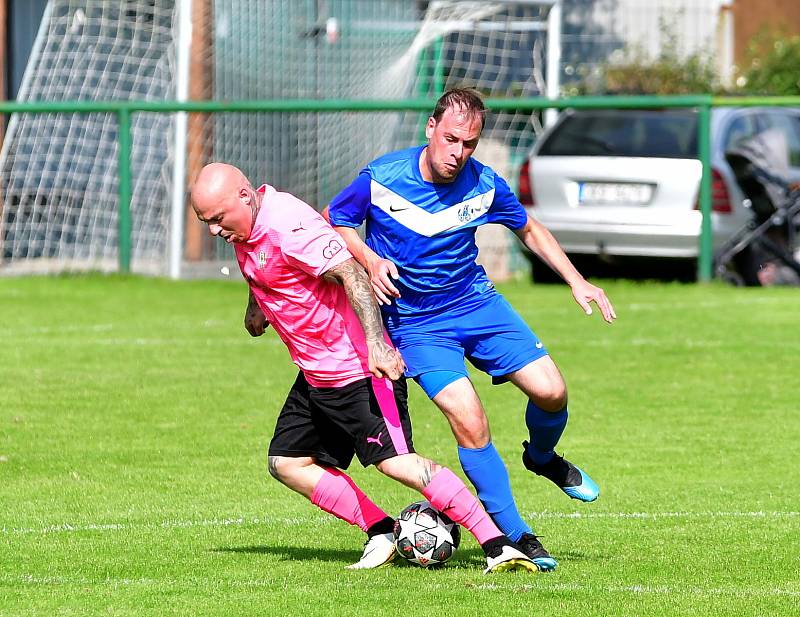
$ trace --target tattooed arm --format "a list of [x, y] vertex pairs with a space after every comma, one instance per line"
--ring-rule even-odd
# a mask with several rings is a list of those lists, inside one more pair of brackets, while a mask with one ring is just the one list
[[366, 272], [354, 259], [350, 258], [322, 274], [324, 278], [342, 285], [364, 331], [369, 352], [368, 364], [371, 372], [377, 377], [388, 377], [396, 381], [403, 373], [404, 364], [399, 352], [388, 344], [384, 337], [384, 330], [379, 308]]

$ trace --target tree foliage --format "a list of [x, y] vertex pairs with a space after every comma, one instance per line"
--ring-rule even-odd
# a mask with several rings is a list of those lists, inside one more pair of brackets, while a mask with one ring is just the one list
[[712, 62], [699, 53], [681, 59], [672, 49], [665, 49], [654, 59], [649, 61], [641, 56], [635, 56], [627, 62], [608, 66], [605, 72], [606, 89], [609, 94], [650, 94], [663, 95], [691, 94], [718, 91], [720, 87], [718, 74]]
[[737, 93], [757, 95], [774, 95], [779, 96], [800, 95], [800, 34], [789, 35], [784, 31], [774, 32], [762, 30], [750, 40], [747, 47], [745, 64], [738, 70]]
[[662, 19], [660, 26], [660, 35], [663, 43], [657, 55], [651, 57], [639, 46], [631, 45], [618, 51], [613, 59], [602, 66], [598, 74], [582, 81], [568, 94], [661, 95], [691, 94], [721, 91], [719, 73], [710, 54], [702, 51], [687, 55], [681, 53], [681, 42], [676, 22]]
[[800, 95], [800, 34], [764, 29], [748, 42], [744, 63], [735, 70], [735, 83], [725, 88], [711, 52], [701, 51], [688, 55], [681, 54], [680, 37], [674, 22], [661, 20], [661, 37], [664, 43], [655, 58], [647, 55], [640, 47], [630, 46], [616, 52], [617, 58], [605, 63], [597, 74], [585, 77], [581, 82], [568, 88], [565, 94], [650, 94], [654, 95], [710, 93], [714, 94], [787, 96]]

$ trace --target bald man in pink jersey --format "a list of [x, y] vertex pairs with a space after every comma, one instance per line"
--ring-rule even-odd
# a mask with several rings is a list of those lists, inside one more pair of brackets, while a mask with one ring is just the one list
[[536, 565], [502, 534], [463, 483], [452, 471], [414, 453], [401, 355], [387, 341], [372, 287], [363, 268], [353, 259], [340, 237], [314, 209], [291, 195], [265, 185], [256, 190], [237, 167], [213, 162], [202, 169], [192, 190], [193, 206], [198, 218], [209, 226], [209, 232], [231, 242], [250, 291], [247, 325], [250, 335], [260, 336], [271, 323], [300, 371], [279, 415], [269, 450], [269, 473], [281, 482], [311, 500], [317, 507], [361, 528], [368, 536], [361, 559], [347, 568], [362, 569], [384, 566], [394, 558], [393, 532], [394, 520], [369, 499], [344, 471], [356, 455], [363, 466], [375, 465], [383, 474], [421, 492], [437, 509], [472, 532], [488, 558], [485, 573], [512, 570], [537, 571]]

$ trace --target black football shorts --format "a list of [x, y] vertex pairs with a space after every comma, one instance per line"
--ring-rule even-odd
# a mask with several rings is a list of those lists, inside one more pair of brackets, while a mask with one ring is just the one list
[[339, 388], [317, 388], [310, 386], [301, 371], [290, 391], [277, 420], [275, 431], [269, 447], [269, 456], [313, 457], [321, 464], [345, 469], [351, 464], [354, 453], [364, 467], [401, 454], [413, 453], [411, 424], [408, 412], [406, 383], [404, 378], [394, 382], [388, 379], [365, 378]]

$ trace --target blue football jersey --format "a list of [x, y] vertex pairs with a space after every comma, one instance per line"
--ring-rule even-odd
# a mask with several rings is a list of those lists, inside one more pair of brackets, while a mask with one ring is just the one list
[[441, 311], [457, 304], [461, 304], [491, 287], [484, 269], [476, 263], [478, 248], [475, 241], [476, 227], [486, 223], [498, 223], [515, 230], [525, 227], [528, 215], [505, 181], [490, 168], [470, 157], [453, 183], [433, 183], [423, 180], [419, 167], [420, 155], [425, 145], [388, 154], [367, 165], [352, 183], [329, 204], [330, 221], [335, 226], [357, 227], [366, 222], [366, 243], [374, 252], [398, 265], [400, 277], [396, 285], [402, 296], [384, 312], [412, 316]]

